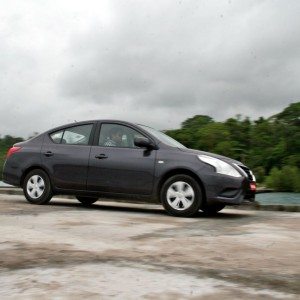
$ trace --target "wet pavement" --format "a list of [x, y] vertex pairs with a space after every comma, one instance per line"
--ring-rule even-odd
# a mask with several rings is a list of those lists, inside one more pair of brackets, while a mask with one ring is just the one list
[[176, 218], [167, 215], [159, 205], [117, 203], [99, 201], [89, 208], [82, 207], [78, 201], [56, 198], [44, 207], [28, 204], [23, 196], [15, 195], [0, 195], [0, 299], [50, 298], [79, 299], [84, 297], [105, 299], [109, 298], [124, 299], [142, 298], [149, 299], [238, 299], [298, 299], [300, 292], [300, 232], [300, 213], [295, 213], [226, 209], [214, 217], [208, 217], [200, 213], [194, 218]]

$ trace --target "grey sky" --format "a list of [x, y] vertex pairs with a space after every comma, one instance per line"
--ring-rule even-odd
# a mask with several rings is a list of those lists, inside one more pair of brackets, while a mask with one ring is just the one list
[[220, 121], [239, 113], [255, 118], [259, 116], [269, 116], [281, 110], [290, 103], [299, 101], [300, 83], [300, 1], [285, 0], [279, 1], [211, 1], [127, 1], [62, 1], [11, 1], [0, 1], [0, 133], [27, 136], [34, 131], [42, 131], [74, 120], [116, 118], [147, 124], [161, 129], [178, 127], [183, 120], [196, 114], [207, 114]]

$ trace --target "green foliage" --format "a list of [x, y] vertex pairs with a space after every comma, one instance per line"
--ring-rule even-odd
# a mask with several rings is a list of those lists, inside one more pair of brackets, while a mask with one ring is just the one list
[[214, 147], [213, 152], [226, 156], [231, 157], [235, 156], [235, 155], [239, 150], [235, 141], [234, 141], [225, 140], [220, 142]]
[[254, 170], [252, 170], [256, 177], [257, 182], [259, 183], [263, 183], [265, 179], [265, 169], [261, 166], [257, 166], [252, 169]]
[[300, 152], [297, 154], [295, 154], [285, 157], [283, 161], [285, 162], [283, 163], [287, 165], [298, 166], [296, 167], [300, 168]]
[[2, 172], [5, 160], [6, 151], [4, 149], [0, 148], [0, 181], [2, 178]]
[[197, 139], [196, 148], [202, 149], [206, 151], [213, 149], [221, 142], [229, 141], [229, 137], [230, 135], [228, 131], [223, 123], [215, 122], [208, 124], [197, 130]]
[[204, 115], [196, 115], [193, 117], [188, 119], [182, 123], [182, 127], [183, 129], [186, 128], [192, 130], [197, 130], [198, 128], [213, 122], [213, 120], [211, 117]]
[[293, 191], [296, 192], [300, 192], [300, 169], [294, 166], [284, 166], [281, 170], [276, 167], [272, 168], [272, 169], [269, 175], [266, 179], [266, 185], [279, 191], [289, 192]]
[[291, 104], [280, 113], [270, 118], [272, 119], [274, 118], [279, 121], [289, 125], [296, 126], [300, 126], [300, 117], [299, 119], [300, 113], [300, 102], [296, 102]]

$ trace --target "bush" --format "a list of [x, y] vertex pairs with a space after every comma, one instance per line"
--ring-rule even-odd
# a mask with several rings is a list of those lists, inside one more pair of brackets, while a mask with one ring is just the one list
[[266, 180], [266, 185], [271, 188], [273, 188], [278, 191], [293, 192], [300, 192], [300, 169], [294, 166], [284, 166], [281, 170], [276, 167], [272, 168], [272, 169], [269, 175]]
[[6, 156], [6, 149], [1, 149], [1, 146], [0, 149], [0, 180], [2, 180], [2, 176], [3, 168]]
[[253, 170], [253, 172], [256, 178], [256, 181], [259, 183], [263, 183], [263, 182], [265, 178], [265, 171], [263, 167], [261, 166], [257, 166], [259, 167], [254, 167]]

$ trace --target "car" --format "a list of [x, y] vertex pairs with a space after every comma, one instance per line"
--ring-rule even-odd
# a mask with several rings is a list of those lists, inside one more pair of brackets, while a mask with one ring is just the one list
[[45, 204], [49, 202], [53, 195], [63, 194], [74, 195], [82, 204], [87, 206], [92, 204], [100, 198], [124, 199], [145, 202], [161, 203], [168, 213], [175, 216], [188, 217], [195, 215], [200, 210], [207, 214], [214, 214], [220, 211], [227, 205], [235, 205], [240, 204], [244, 201], [253, 201], [255, 197], [256, 185], [255, 177], [250, 169], [242, 163], [233, 159], [204, 151], [189, 149], [164, 133], [147, 126], [118, 120], [93, 120], [72, 123], [49, 130], [29, 140], [15, 144], [8, 152], [3, 171], [3, 181], [11, 185], [22, 187], [26, 198], [31, 204]]

